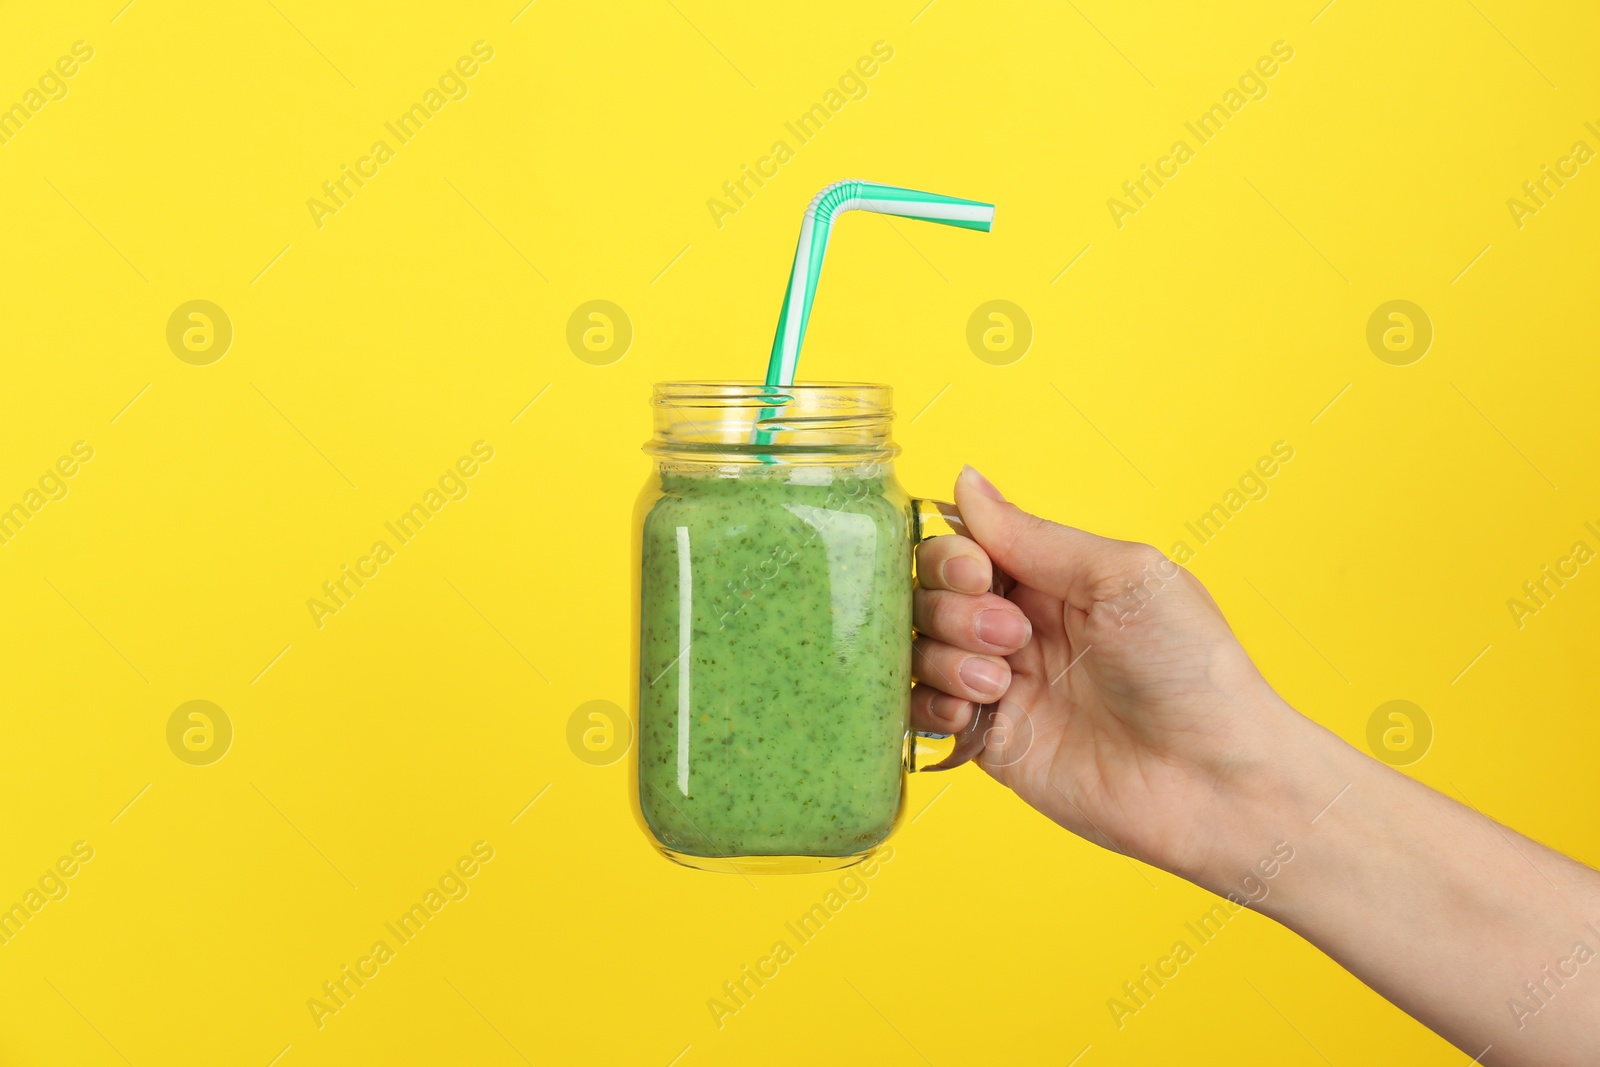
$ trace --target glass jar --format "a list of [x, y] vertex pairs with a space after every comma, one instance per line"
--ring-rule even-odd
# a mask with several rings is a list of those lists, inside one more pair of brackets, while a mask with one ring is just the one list
[[881, 384], [817, 383], [768, 388], [757, 383], [667, 382], [653, 390], [654, 437], [644, 449], [656, 462], [634, 515], [638, 618], [637, 805], [643, 827], [664, 855], [693, 868], [751, 873], [784, 873], [841, 868], [864, 860], [888, 838], [901, 816], [905, 772], [915, 770], [916, 746], [907, 726], [911, 686], [913, 553], [923, 510], [898, 484], [893, 468], [891, 389]]

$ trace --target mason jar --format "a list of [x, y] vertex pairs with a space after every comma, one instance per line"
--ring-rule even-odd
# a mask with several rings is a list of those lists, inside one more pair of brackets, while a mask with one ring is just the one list
[[786, 873], [840, 868], [865, 860], [889, 838], [902, 814], [905, 774], [916, 770], [917, 745], [907, 726], [911, 688], [913, 556], [925, 515], [954, 517], [953, 507], [911, 499], [895, 478], [890, 387], [863, 383], [807, 383], [782, 388], [736, 382], [664, 382], [653, 389], [654, 438], [644, 447], [655, 463], [635, 511], [637, 607], [636, 801], [643, 828], [664, 856], [694, 868], [751, 873]]

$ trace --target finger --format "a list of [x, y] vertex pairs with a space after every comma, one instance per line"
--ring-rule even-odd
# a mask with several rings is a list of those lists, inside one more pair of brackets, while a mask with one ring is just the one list
[[979, 703], [994, 702], [1005, 692], [1010, 680], [1010, 669], [1006, 661], [996, 656], [976, 655], [926, 637], [918, 637], [914, 643], [913, 674], [916, 680], [957, 697]]
[[974, 540], [958, 535], [942, 535], [924, 540], [916, 547], [916, 569], [919, 585], [926, 589], [939, 589], [971, 594], [989, 592], [993, 575], [991, 563], [987, 555]]
[[972, 467], [965, 467], [956, 484], [956, 498], [969, 531], [993, 562], [1021, 583], [1035, 587], [1086, 611], [1099, 601], [1125, 595], [1132, 584], [1148, 581], [1171, 581], [1182, 569], [1151, 546], [1106, 538], [1036, 517], [1005, 501], [988, 481]]
[[941, 590], [916, 589], [913, 596], [915, 626], [918, 632], [967, 651], [1006, 654], [1016, 651], [1027, 643], [1033, 629], [1023, 610], [1006, 599], [987, 592], [977, 596]]
[[927, 685], [917, 685], [913, 690], [911, 700], [911, 722], [913, 729], [930, 733], [953, 734], [964, 730], [971, 721], [975, 706], [972, 702], [947, 694]]
[[1013, 673], [1012, 692], [1024, 676], [1039, 677], [1046, 681], [1057, 676], [1075, 654], [1075, 649], [1086, 647], [1086, 643], [1074, 644], [1072, 618], [1083, 618], [1083, 613], [1048, 594], [1029, 586], [1018, 586], [1007, 597], [1030, 619], [1032, 634], [1026, 647], [1007, 658]]

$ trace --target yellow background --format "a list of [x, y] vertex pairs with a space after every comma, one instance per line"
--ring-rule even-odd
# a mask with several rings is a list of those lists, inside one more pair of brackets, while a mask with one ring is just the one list
[[[1105, 1002], [1169, 949], [1211, 897], [1056, 830], [974, 770], [916, 780], [892, 861], [721, 1030], [705, 1004], [838, 882], [838, 874], [750, 881], [681, 870], [655, 856], [630, 817], [625, 761], [594, 768], [567, 747], [568, 717], [587, 700], [629, 704], [628, 531], [654, 379], [760, 376], [804, 204], [828, 182], [853, 176], [997, 202], [992, 236], [857, 215], [840, 224], [805, 352], [807, 376], [893, 382], [905, 485], [941, 496], [966, 460], [1035, 511], [1166, 549], [1280, 439], [1296, 456], [1193, 562], [1268, 676], [1294, 704], [1359, 746], [1380, 703], [1405, 698], [1425, 709], [1436, 737], [1410, 773], [1590, 863], [1600, 861], [1592, 690], [1600, 575], [1591, 563], [1519, 630], [1505, 602], [1596, 525], [1594, 296], [1600, 165], [1591, 163], [1519, 230], [1505, 202], [1600, 123], [1593, 9], [1484, 0], [1160, 6], [827, 3], [811, 10], [679, 0], [600, 5], [548, 0], [418, 6], [109, 1], [10, 6], [0, 38], [0, 102], [19, 100], [78, 39], [95, 55], [0, 152], [5, 227], [0, 496], [8, 507], [79, 439], [95, 454], [0, 552], [4, 639], [0, 904], [19, 900], [80, 839], [95, 854], [0, 952], [0, 1061], [8, 1064], [711, 1063], [1456, 1063], [1464, 1059], [1282, 928], [1241, 915], [1119, 1032]], [[496, 850], [469, 888], [319, 1030], [306, 1004], [480, 839]], [[305, 605], [479, 439], [496, 451], [455, 500], [319, 630]], [[1295, 57], [1140, 213], [1116, 227], [1105, 204], [1281, 39]], [[480, 39], [495, 57], [321, 229], [305, 206]], [[1393, 298], [1425, 308], [1436, 337], [1420, 363], [1391, 367], [1366, 346], [1368, 315]], [[192, 367], [167, 348], [167, 318], [192, 298], [225, 308], [235, 339], [220, 362]], [[967, 348], [967, 317], [991, 298], [1024, 307], [1035, 337], [1021, 361], [995, 367]], [[220, 762], [191, 767], [167, 747], [168, 717], [192, 698], [224, 708], [236, 735]], [[568, 315], [592, 298], [626, 309], [632, 348], [609, 366], [580, 361], [565, 341]], [[880, 39], [895, 55], [808, 145], [784, 130]], [[705, 203], [783, 138], [796, 157], [719, 229]]]

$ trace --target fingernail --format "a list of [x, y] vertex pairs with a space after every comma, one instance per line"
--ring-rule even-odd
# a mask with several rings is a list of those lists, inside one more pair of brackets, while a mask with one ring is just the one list
[[976, 560], [969, 556], [957, 556], [945, 561], [942, 566], [941, 575], [947, 587], [955, 591], [976, 594], [988, 591], [983, 566]]
[[1031, 634], [1031, 624], [1025, 616], [1015, 611], [1000, 609], [986, 609], [975, 615], [974, 624], [976, 636], [992, 646], [1009, 649], [1017, 649], [1026, 644]]
[[989, 697], [999, 697], [1006, 682], [1008, 673], [1005, 667], [992, 661], [969, 656], [958, 668], [958, 674], [962, 681], [976, 693]]
[[1005, 498], [995, 486], [983, 475], [973, 467], [965, 464], [961, 473], [960, 478], [968, 480], [973, 488], [994, 500], [1004, 502]]
[[962, 699], [948, 694], [940, 693], [933, 696], [929, 704], [929, 708], [932, 714], [942, 721], [953, 725], [965, 713], [971, 702]]

